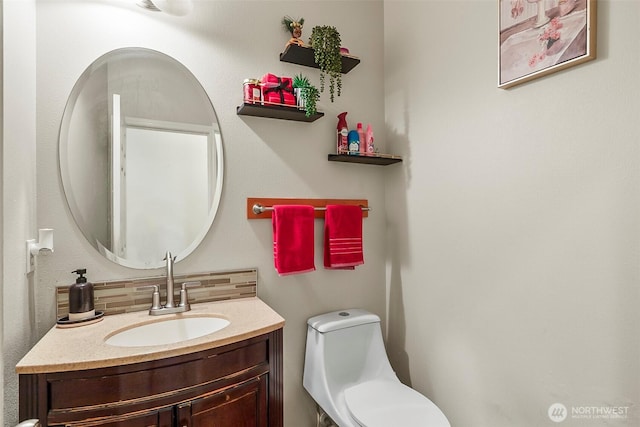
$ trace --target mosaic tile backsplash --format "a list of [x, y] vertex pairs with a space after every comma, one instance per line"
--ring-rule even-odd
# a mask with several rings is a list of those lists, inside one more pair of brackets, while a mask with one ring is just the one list
[[[180, 285], [184, 282], [199, 281], [201, 286], [189, 288], [188, 292], [190, 304], [253, 297], [257, 296], [257, 269], [247, 269], [230, 271], [202, 273], [183, 275], [174, 275], [175, 291], [174, 301], [178, 302]], [[160, 285], [161, 304], [166, 301], [166, 276], [153, 277], [103, 282], [92, 282], [94, 286], [95, 311], [103, 311], [105, 315], [119, 314], [128, 312], [150, 310], [152, 299], [152, 288], [139, 289], [141, 286]], [[69, 286], [56, 287], [57, 319], [68, 314]]]

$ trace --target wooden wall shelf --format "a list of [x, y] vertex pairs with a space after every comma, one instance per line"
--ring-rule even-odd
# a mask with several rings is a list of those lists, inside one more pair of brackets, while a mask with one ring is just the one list
[[[285, 49], [280, 55], [280, 61], [316, 68], [320, 68], [315, 62], [314, 49], [310, 47], [291, 44], [285, 48]], [[360, 59], [354, 56], [348, 55], [342, 55], [342, 73], [345, 74], [352, 70], [357, 65], [360, 63]]]
[[388, 165], [396, 163], [402, 162], [402, 159], [398, 156], [389, 155], [369, 156], [356, 155], [340, 154], [328, 154], [328, 161], [344, 162], [351, 163], [369, 164], [378, 165]]
[[324, 113], [318, 112], [315, 114], [307, 117], [304, 110], [300, 110], [294, 107], [286, 107], [274, 105], [249, 104], [245, 103], [237, 107], [237, 115], [270, 118], [296, 121], [307, 122], [313, 122], [324, 116]]
[[[254, 213], [253, 206], [257, 204], [262, 206], [271, 208], [275, 205], [310, 205], [316, 208], [324, 208], [328, 204], [351, 205], [360, 206], [367, 209], [363, 209], [362, 214], [364, 218], [368, 217], [368, 210], [370, 210], [367, 199], [313, 199], [291, 198], [258, 198], [252, 197], [247, 198], [246, 209], [247, 219], [268, 219], [272, 217], [272, 211], [268, 210], [258, 214]], [[315, 210], [315, 218], [324, 218], [325, 214], [324, 210]]]

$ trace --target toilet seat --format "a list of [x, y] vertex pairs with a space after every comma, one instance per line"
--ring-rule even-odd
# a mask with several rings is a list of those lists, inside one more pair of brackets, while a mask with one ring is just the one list
[[361, 427], [387, 427], [391, 426], [414, 427], [450, 427], [450, 423], [439, 408], [425, 396], [397, 381], [389, 380], [371, 380], [345, 389], [345, 400], [350, 414]]

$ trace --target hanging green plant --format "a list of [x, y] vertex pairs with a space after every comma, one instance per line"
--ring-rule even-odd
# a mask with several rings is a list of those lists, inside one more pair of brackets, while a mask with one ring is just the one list
[[341, 95], [341, 81], [342, 57], [340, 52], [341, 40], [340, 35], [336, 28], [332, 26], [314, 26], [310, 38], [310, 46], [314, 49], [315, 61], [320, 69], [320, 92], [324, 92], [325, 84], [325, 75], [329, 75], [329, 89], [331, 102], [334, 102], [334, 94]]
[[317, 101], [319, 100], [320, 94], [317, 88], [311, 84], [307, 77], [302, 74], [299, 74], [294, 76], [292, 83], [293, 88], [298, 90], [297, 95], [301, 100], [301, 104], [304, 108], [306, 117], [309, 117], [317, 113]]

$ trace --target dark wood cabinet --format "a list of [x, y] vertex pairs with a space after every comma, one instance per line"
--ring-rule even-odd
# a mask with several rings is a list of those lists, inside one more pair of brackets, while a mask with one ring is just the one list
[[62, 427], [70, 426], [79, 427], [168, 427], [173, 425], [173, 414], [171, 408], [160, 411], [154, 410], [148, 412], [128, 414], [120, 416], [107, 417], [94, 420], [88, 420], [71, 423], [63, 423], [49, 424], [49, 426]]
[[268, 427], [267, 418], [267, 376], [260, 376], [230, 389], [199, 398], [178, 407], [178, 427], [205, 427], [216, 426], [253, 427], [257, 426], [262, 427]]
[[147, 362], [78, 371], [32, 374], [20, 374], [20, 419], [39, 418], [43, 426], [114, 427], [184, 426], [189, 427], [211, 426], [228, 427], [283, 427], [282, 376], [282, 328], [267, 334], [218, 348]]

